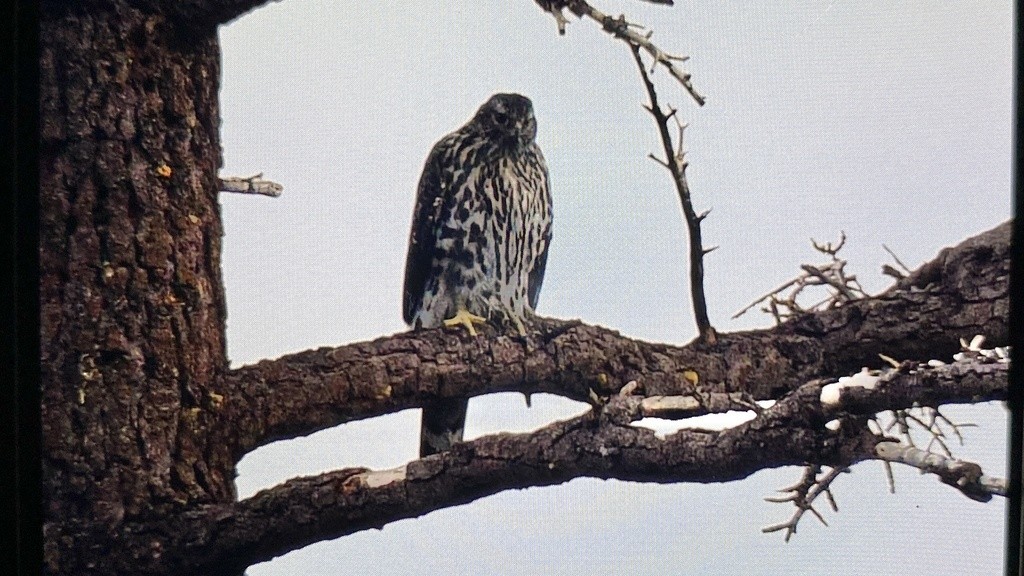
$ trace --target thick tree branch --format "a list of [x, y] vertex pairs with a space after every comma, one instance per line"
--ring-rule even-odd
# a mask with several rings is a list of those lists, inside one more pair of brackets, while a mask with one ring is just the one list
[[[404, 467], [390, 471], [344, 470], [313, 477], [292, 480], [233, 505], [210, 506], [183, 515], [164, 537], [170, 539], [168, 549], [184, 551], [180, 557], [155, 559], [152, 572], [227, 573], [319, 540], [337, 537], [466, 502], [508, 489], [557, 484], [582, 476], [652, 482], [723, 482], [743, 478], [763, 468], [799, 464], [811, 460], [844, 464], [872, 457], [876, 437], [864, 429], [844, 428], [834, 432], [825, 427], [831, 409], [817, 402], [821, 385], [813, 383], [799, 389], [754, 421], [720, 432], [683, 430], [660, 439], [650, 430], [629, 424], [641, 415], [642, 397], [616, 395], [602, 409], [526, 434], [498, 434], [457, 445], [452, 451], [409, 463]], [[117, 544], [127, 548], [140, 546], [130, 528]]]
[[1006, 399], [1009, 366], [1009, 362], [997, 362], [985, 363], [967, 360], [943, 366], [921, 365], [892, 370], [881, 376], [873, 387], [854, 386], [840, 388], [838, 400], [832, 400], [824, 392], [820, 400], [824, 403], [840, 407], [849, 414], [872, 415], [883, 411], [922, 406], [936, 407], [943, 404], [972, 403]]
[[[914, 403], [905, 389], [926, 390], [957, 367], [953, 366], [926, 368], [941, 376], [935, 380], [908, 379], [911, 375], [894, 370], [879, 387], [845, 389], [840, 404], [820, 402], [822, 383], [806, 383], [749, 422], [723, 431], [684, 429], [660, 438], [651, 430], [630, 424], [643, 417], [649, 399], [631, 395], [615, 395], [601, 408], [531, 433], [491, 435], [458, 445], [452, 451], [418, 460], [392, 470], [345, 469], [316, 476], [293, 479], [235, 504], [210, 506], [187, 512], [167, 526], [168, 549], [182, 551], [179, 556], [155, 558], [136, 556], [135, 573], [229, 573], [306, 545], [467, 502], [508, 489], [558, 484], [581, 476], [647, 482], [725, 482], [744, 478], [762, 469], [815, 462], [842, 469], [862, 460], [877, 458], [876, 443], [888, 440], [869, 431], [862, 421], [879, 406], [908, 407]], [[993, 363], [981, 368], [968, 361], [959, 387], [940, 387], [929, 396], [939, 402], [943, 393], [954, 399], [1006, 398], [1008, 363]], [[145, 548], [153, 534], [143, 534], [143, 528], [128, 526], [117, 544], [127, 549]]]
[[[221, 383], [224, 393], [211, 400], [197, 418], [207, 418], [221, 428], [225, 443], [235, 437], [234, 451], [238, 457], [259, 446], [275, 440], [303, 435], [341, 423], [423, 405], [426, 400], [439, 397], [467, 397], [503, 391], [547, 392], [586, 402], [591, 389], [603, 397], [613, 394], [634, 379], [645, 396], [742, 391], [757, 399], [777, 399], [809, 380], [847, 376], [865, 366], [880, 367], [879, 351], [899, 359], [946, 359], [959, 350], [958, 338], [984, 333], [995, 346], [1008, 341], [1009, 222], [951, 248], [888, 291], [838, 308], [809, 314], [767, 330], [720, 334], [717, 344], [666, 345], [633, 340], [611, 330], [574, 321], [536, 318], [526, 339], [500, 334], [485, 326], [479, 338], [441, 329], [404, 333], [368, 342], [302, 352], [232, 370]], [[700, 384], [695, 387], [684, 375], [686, 368], [699, 372]]]

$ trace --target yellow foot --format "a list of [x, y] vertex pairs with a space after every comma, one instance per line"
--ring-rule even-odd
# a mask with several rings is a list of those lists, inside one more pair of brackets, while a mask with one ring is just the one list
[[527, 337], [527, 332], [524, 324], [522, 320], [518, 317], [513, 314], [508, 315], [512, 320], [515, 325], [518, 332], [519, 336], [523, 337]]
[[464, 326], [472, 337], [477, 335], [473, 325], [475, 323], [481, 324], [486, 322], [485, 318], [473, 314], [464, 309], [459, 309], [457, 313], [451, 318], [447, 319], [443, 322], [446, 327]]

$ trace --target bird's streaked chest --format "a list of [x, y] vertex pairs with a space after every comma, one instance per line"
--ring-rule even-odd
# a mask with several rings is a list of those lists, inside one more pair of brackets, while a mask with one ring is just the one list
[[468, 169], [452, 169], [443, 177], [447, 187], [438, 233], [437, 248], [438, 268], [447, 285], [448, 296], [458, 295], [458, 299], [465, 301], [488, 301], [496, 298], [518, 310], [523, 308], [526, 297], [530, 273], [540, 255], [546, 248], [546, 232], [550, 227], [550, 209], [547, 191], [546, 174], [537, 156], [503, 156], [480, 162], [473, 162], [473, 150], [464, 151], [466, 161], [455, 164], [473, 166]]

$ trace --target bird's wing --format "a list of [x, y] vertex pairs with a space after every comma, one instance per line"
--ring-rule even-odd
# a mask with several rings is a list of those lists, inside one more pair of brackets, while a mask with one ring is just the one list
[[530, 271], [529, 278], [528, 295], [529, 305], [532, 310], [536, 309], [543, 280], [550, 241], [550, 232], [547, 236], [548, 242], [546, 242], [542, 251], [536, 260], [534, 268]]
[[539, 165], [542, 167], [542, 172], [540, 196], [543, 200], [546, 217], [546, 225], [542, 234], [543, 246], [540, 253], [535, 261], [533, 269], [529, 271], [528, 282], [528, 302], [531, 309], [535, 310], [539, 301], [539, 296], [543, 281], [552, 234], [551, 225], [551, 210], [552, 202], [549, 187], [549, 181], [546, 163], [539, 149], [535, 148]]
[[436, 237], [439, 219], [443, 208], [445, 187], [442, 182], [443, 175], [440, 165], [451, 140], [450, 136], [443, 139], [436, 144], [429, 155], [420, 178], [418, 186], [406, 262], [403, 295], [403, 318], [407, 324], [412, 324], [415, 315], [421, 306], [428, 277], [431, 272], [436, 246]]

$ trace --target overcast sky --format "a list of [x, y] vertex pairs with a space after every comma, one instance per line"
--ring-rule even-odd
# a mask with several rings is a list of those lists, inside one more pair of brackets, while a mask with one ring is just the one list
[[[539, 142], [549, 164], [554, 205], [554, 236], [538, 313], [608, 326], [632, 337], [682, 344], [696, 336], [687, 290], [684, 225], [668, 173], [645, 156], [660, 148], [630, 52], [589, 21], [572, 21], [564, 37], [532, 0], [499, 0], [373, 3], [286, 0], [258, 10], [221, 29], [223, 56], [221, 107], [225, 175], [263, 174], [286, 187], [279, 199], [222, 194], [229, 354], [235, 366], [319, 346], [334, 346], [402, 331], [401, 291], [408, 232], [418, 176], [433, 142], [462, 124], [491, 93], [515, 90], [534, 100]], [[890, 284], [878, 271], [889, 258], [883, 242], [911, 267], [1011, 216], [1011, 2], [678, 1], [672, 9], [635, 1], [594, 0], [595, 7], [648, 25], [661, 48], [692, 57], [684, 65], [709, 103], [699, 109], [663, 70], [655, 73], [660, 96], [688, 121], [689, 179], [697, 210], [713, 209], [704, 226], [705, 244], [721, 246], [705, 262], [710, 319], [722, 331], [769, 326], [770, 318], [754, 312], [732, 321], [731, 314], [798, 272], [800, 264], [820, 261], [809, 240], [834, 241], [845, 230], [848, 267], [871, 293]], [[840, 513], [825, 512], [828, 528], [807, 517], [790, 544], [759, 529], [789, 518], [792, 508], [762, 501], [801, 476], [797, 467], [761, 472], [744, 481], [717, 485], [653, 485], [581, 479], [561, 486], [510, 492], [297, 551], [249, 569], [250, 575], [319, 574], [665, 574], [669, 573], [994, 574], [1002, 570], [1004, 501], [976, 504], [929, 476], [897, 469], [897, 493], [889, 495], [881, 464], [868, 461], [833, 485]], [[419, 413], [408, 411], [265, 447], [242, 460], [238, 485], [241, 498], [295, 476], [349, 466], [394, 467], [416, 457]], [[507, 394], [471, 401], [467, 437], [505, 430], [529, 430], [586, 408], [557, 398], [538, 397], [528, 411], [521, 396]], [[981, 463], [988, 474], [1005, 475], [1005, 409], [993, 404], [948, 410], [951, 416], [974, 423], [957, 455]]]

